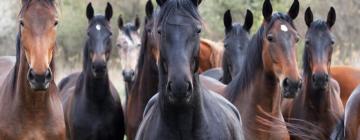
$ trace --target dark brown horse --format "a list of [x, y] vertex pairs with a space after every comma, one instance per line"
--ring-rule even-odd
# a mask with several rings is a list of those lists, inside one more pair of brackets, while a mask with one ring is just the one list
[[360, 68], [353, 67], [349, 66], [334, 66], [330, 68], [330, 72], [333, 78], [339, 83], [340, 89], [340, 95], [342, 102], [345, 107], [346, 104], [348, 99], [353, 91], [360, 83]]
[[340, 120], [336, 128], [333, 132], [331, 136], [331, 140], [359, 140], [360, 138], [359, 132], [360, 130], [360, 84], [352, 93], [348, 100], [345, 110], [344, 119]]
[[226, 140], [243, 139], [242, 127], [239, 114], [234, 106], [224, 98], [201, 87], [199, 81], [198, 68], [199, 70], [199, 48], [201, 28], [201, 20], [197, 9], [201, 1], [199, 0], [156, 0], [160, 7], [160, 11], [155, 22], [155, 28], [157, 32], [160, 51], [159, 63], [158, 67], [159, 71], [159, 93], [154, 96], [148, 103], [144, 112], [144, 117], [137, 134], [136, 139], [141, 140], [178, 140], [182, 139], [191, 140], [215, 140], [222, 139]]
[[249, 35], [253, 22], [253, 15], [251, 11], [247, 10], [245, 18], [244, 24], [242, 25], [238, 23], [233, 23], [232, 18], [230, 11], [231, 10], [227, 10], [224, 15], [225, 35], [224, 43], [225, 49], [222, 61], [222, 70], [224, 71], [221, 79], [220, 80], [225, 84], [229, 84], [233, 78], [235, 78], [236, 75], [241, 72], [242, 68], [242, 66], [247, 55], [246, 56], [246, 51], [248, 44], [249, 40]]
[[25, 140], [32, 139], [43, 140], [47, 139], [58, 140], [65, 140], [65, 126], [63, 113], [61, 103], [57, 93], [57, 88], [55, 84], [53, 76], [54, 70], [54, 60], [53, 58], [56, 46], [56, 27], [58, 23], [56, 7], [54, 0], [22, 0], [22, 7], [19, 16], [20, 21], [16, 47], [16, 63], [9, 73], [0, 73], [8, 75], [0, 88], [0, 139], [5, 140]]
[[158, 80], [159, 78], [157, 64], [159, 49], [153, 33], [153, 27], [155, 15], [154, 10], [153, 3], [149, 0], [146, 5], [146, 14], [144, 27], [142, 37], [142, 41], [140, 51], [140, 56], [137, 63], [136, 73], [133, 85], [128, 95], [126, 109], [126, 129], [127, 139], [131, 140], [135, 139], [136, 133], [141, 122], [143, 117], [143, 113], [146, 105], [150, 98], [158, 92], [158, 84], [159, 84]]
[[289, 139], [288, 131], [285, 125], [280, 106], [282, 98], [293, 98], [297, 93], [301, 86], [301, 81], [299, 72], [297, 67], [296, 54], [296, 44], [299, 39], [298, 34], [294, 26], [293, 21], [297, 16], [299, 12], [299, 1], [295, 0], [287, 14], [279, 13], [272, 14], [272, 6], [269, 0], [265, 0], [262, 11], [264, 19], [263, 23], [259, 30], [253, 37], [250, 42], [246, 52], [249, 57], [246, 57], [241, 73], [226, 87], [225, 92], [226, 97], [237, 107], [241, 114], [244, 127], [245, 139], [253, 140], [284, 139]]
[[[331, 8], [328, 14], [327, 21], [319, 20], [313, 21], [313, 14], [309, 6], [305, 13], [305, 19], [308, 30], [305, 37], [305, 48], [303, 58], [303, 72], [304, 86], [299, 95], [293, 100], [289, 111], [289, 115], [285, 114], [285, 119], [292, 124], [297, 124], [297, 125], [312, 131], [319, 129], [321, 130], [317, 134], [317, 138], [326, 140], [330, 139], [331, 132], [335, 128], [336, 124], [340, 119], [344, 109], [340, 97], [340, 92], [338, 83], [331, 77], [330, 70], [331, 58], [333, 50], [334, 38], [331, 29], [335, 22], [336, 17], [334, 8]], [[303, 139], [293, 135], [291, 139]], [[310, 126], [303, 122], [304, 121], [314, 124]]]
[[108, 75], [107, 63], [110, 58], [110, 54], [112, 49], [111, 42], [111, 37], [112, 33], [110, 27], [110, 20], [112, 16], [112, 7], [108, 2], [105, 12], [105, 16], [100, 15], [94, 16], [94, 10], [91, 4], [89, 2], [86, 12], [89, 23], [87, 33], [88, 37], [83, 52], [83, 70], [79, 73], [72, 74], [61, 81], [59, 85], [60, 92], [64, 109], [68, 140], [85, 140], [89, 139], [94, 140], [116, 140], [123, 139], [125, 131], [123, 112], [119, 96], [111, 82]]

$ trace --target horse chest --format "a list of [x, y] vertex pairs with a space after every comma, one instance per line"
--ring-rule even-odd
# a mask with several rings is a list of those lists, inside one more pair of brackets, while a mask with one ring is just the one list
[[77, 112], [72, 115], [73, 116], [70, 127], [73, 139], [119, 139], [120, 136], [121, 138], [121, 121], [119, 115], [119, 111], [117, 112], [109, 107], [111, 109], [97, 112], [89, 111], [86, 109], [82, 109], [74, 112]]

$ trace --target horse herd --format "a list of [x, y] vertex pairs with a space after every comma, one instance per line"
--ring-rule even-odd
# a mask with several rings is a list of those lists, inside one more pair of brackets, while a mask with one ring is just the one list
[[[253, 22], [253, 13], [247, 9], [244, 24], [233, 22], [230, 10], [226, 11], [224, 15], [225, 38], [222, 44], [200, 38], [203, 22], [198, 12], [201, 0], [157, 0], [157, 8], [148, 0], [145, 8], [146, 16], [142, 27], [138, 16], [133, 23], [124, 24], [121, 15], [118, 19], [119, 36], [116, 42], [121, 60], [126, 90], [126, 101], [123, 105], [117, 92], [109, 78], [108, 63], [112, 49], [112, 34], [110, 24], [113, 14], [112, 6], [108, 2], [104, 15], [96, 15], [91, 3], [87, 4], [86, 15], [88, 22], [87, 37], [83, 53], [83, 66], [81, 72], [71, 74], [63, 79], [57, 85], [54, 81], [55, 65], [54, 55], [56, 50], [56, 26], [59, 24], [55, 0], [22, 0], [22, 6], [19, 16], [19, 30], [16, 41], [16, 57], [0, 57], [0, 140], [62, 140], [66, 139], [81, 140], [112, 140], [126, 139], [174, 140], [179, 139], [190, 140], [194, 139], [209, 140], [268, 140], [301, 139], [311, 140], [316, 139], [353, 140], [360, 139], [360, 87], [356, 88], [360, 83], [360, 69], [349, 66], [331, 66], [331, 59], [335, 41], [332, 30], [336, 20], [335, 8], [331, 7], [326, 20], [315, 20], [310, 7], [306, 9], [304, 17], [307, 27], [301, 73], [296, 58], [296, 47], [304, 47], [297, 44], [300, 38], [293, 21], [298, 16], [300, 7], [299, 1], [295, 0], [287, 13], [274, 12], [270, 0], [264, 0], [262, 12], [263, 21], [257, 32], [251, 37], [250, 32]], [[143, 32], [138, 32], [141, 27]]]

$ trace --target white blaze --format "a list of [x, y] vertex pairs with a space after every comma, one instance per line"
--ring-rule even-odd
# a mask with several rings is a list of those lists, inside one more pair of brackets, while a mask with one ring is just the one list
[[96, 27], [96, 28], [99, 32], [101, 29], [101, 25], [97, 24]]
[[287, 26], [285, 25], [281, 25], [281, 29], [283, 32], [287, 32], [288, 30]]

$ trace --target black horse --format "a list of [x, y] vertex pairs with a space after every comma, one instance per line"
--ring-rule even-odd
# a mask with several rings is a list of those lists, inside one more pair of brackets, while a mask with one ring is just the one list
[[199, 65], [199, 47], [201, 28], [201, 22], [197, 8], [202, 0], [157, 0], [158, 5], [160, 5], [160, 12], [155, 23], [155, 28], [157, 31], [157, 38], [159, 42], [160, 51], [159, 62], [159, 88], [160, 92], [153, 97], [148, 103], [144, 113], [144, 117], [137, 134], [136, 139], [141, 140], [178, 140], [176, 139], [196, 140], [227, 139], [225, 140], [238, 139], [243, 139], [242, 127], [239, 114], [235, 107], [224, 98], [201, 87], [199, 81], [199, 76], [197, 72]]
[[108, 76], [107, 63], [112, 49], [111, 40], [110, 20], [112, 16], [112, 6], [108, 3], [105, 13], [105, 16], [99, 15], [94, 17], [94, 10], [90, 2], [87, 7], [87, 17], [89, 21], [89, 26], [87, 32], [88, 38], [84, 49], [83, 66], [83, 72], [72, 74], [60, 82], [60, 92], [64, 109], [68, 138], [72, 140], [85, 140], [90, 139], [105, 140], [116, 140], [123, 139], [125, 130], [124, 125], [124, 118], [120, 99]]
[[246, 57], [246, 49], [250, 40], [249, 34], [253, 23], [253, 15], [251, 11], [247, 10], [244, 23], [242, 26], [240, 23], [233, 23], [231, 14], [230, 10], [227, 10], [224, 15], [225, 37], [224, 41], [224, 45], [225, 49], [222, 61], [222, 68], [215, 68], [205, 71], [202, 75], [206, 76], [211, 77], [220, 81], [224, 84], [229, 84], [236, 75], [241, 72], [243, 66], [243, 62]]
[[229, 84], [234, 77], [239, 73], [240, 73], [243, 65], [243, 62], [247, 55], [246, 55], [245, 51], [248, 45], [249, 40], [249, 33], [253, 23], [253, 15], [251, 11], [247, 10], [244, 23], [243, 25], [236, 23], [233, 24], [231, 15], [230, 10], [229, 10], [225, 12], [224, 16], [225, 34], [225, 38], [224, 43], [225, 49], [223, 57], [222, 65], [223, 75], [221, 79], [221, 82], [225, 84]]

